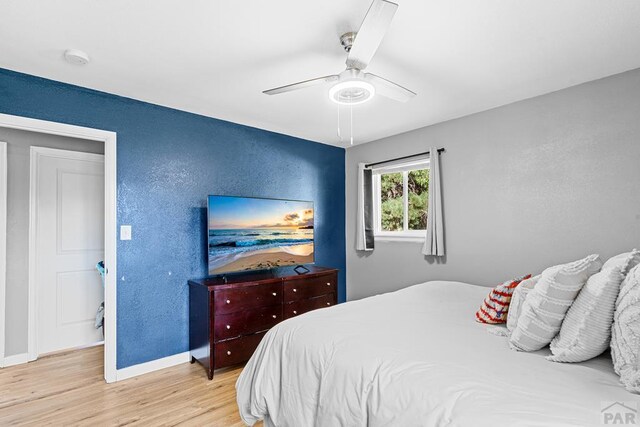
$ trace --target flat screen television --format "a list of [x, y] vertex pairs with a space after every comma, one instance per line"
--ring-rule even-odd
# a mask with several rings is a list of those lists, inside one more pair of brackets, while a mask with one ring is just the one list
[[212, 275], [244, 271], [269, 269], [284, 266], [295, 266], [314, 262], [314, 207], [312, 201], [303, 201], [210, 195], [208, 199], [208, 271]]

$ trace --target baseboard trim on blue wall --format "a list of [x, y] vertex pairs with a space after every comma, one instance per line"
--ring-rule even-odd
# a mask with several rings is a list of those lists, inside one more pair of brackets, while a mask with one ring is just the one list
[[190, 351], [180, 353], [170, 356], [139, 364], [117, 370], [116, 375], [116, 381], [121, 381], [141, 375], [170, 367], [189, 362], [191, 360]]
[[[190, 352], [185, 352], [143, 363], [131, 366], [126, 368], [118, 369], [116, 375], [116, 381], [120, 381], [124, 380], [170, 367], [189, 362], [191, 359]], [[5, 356], [0, 368], [4, 368], [22, 364], [29, 362], [29, 357], [28, 353], [24, 353], [10, 356]]]

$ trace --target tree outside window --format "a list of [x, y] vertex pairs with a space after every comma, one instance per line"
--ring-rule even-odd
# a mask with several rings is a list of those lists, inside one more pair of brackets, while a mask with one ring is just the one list
[[429, 183], [429, 169], [422, 166], [415, 169], [398, 172], [381, 173], [377, 182], [378, 212], [378, 231], [387, 234], [416, 234], [410, 232], [425, 230], [427, 223], [427, 210]]

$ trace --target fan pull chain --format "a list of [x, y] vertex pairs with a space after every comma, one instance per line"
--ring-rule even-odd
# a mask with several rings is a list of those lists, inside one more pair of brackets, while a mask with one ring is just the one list
[[349, 106], [350, 110], [350, 145], [353, 145], [354, 140], [353, 137], [353, 106], [351, 105]]
[[[344, 142], [344, 139], [342, 131], [343, 116], [344, 108], [346, 108], [346, 104], [339, 104], [338, 107], [337, 122], [338, 120], [337, 127], [337, 134], [340, 143]], [[353, 118], [353, 106], [350, 102], [348, 106], [349, 110], [349, 139], [350, 145], [354, 145]]]
[[339, 138], [339, 142], [341, 143], [343, 142], [343, 138], [341, 132], [341, 107], [338, 103], [337, 107], [338, 111], [337, 118], [338, 118], [337, 131], [337, 135]]

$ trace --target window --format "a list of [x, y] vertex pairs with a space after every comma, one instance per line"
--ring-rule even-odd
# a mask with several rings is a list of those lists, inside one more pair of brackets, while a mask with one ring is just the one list
[[414, 162], [374, 169], [373, 174], [374, 207], [375, 235], [377, 239], [386, 240], [405, 239], [414, 240], [424, 240], [427, 223], [427, 208], [429, 184], [429, 163], [427, 159]]

